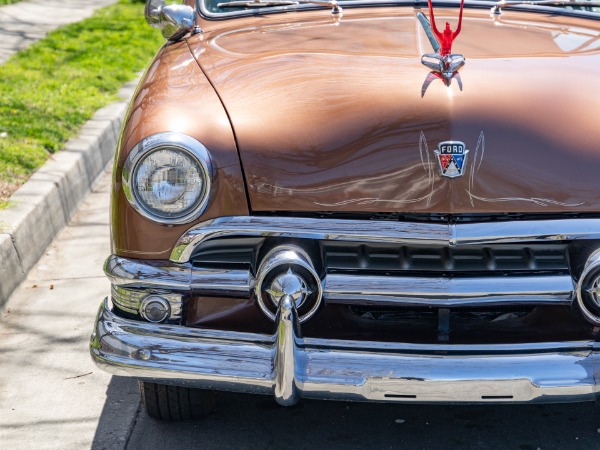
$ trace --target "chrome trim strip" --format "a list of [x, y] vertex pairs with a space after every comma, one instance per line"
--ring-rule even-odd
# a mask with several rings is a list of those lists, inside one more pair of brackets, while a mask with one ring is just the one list
[[171, 261], [180, 263], [189, 261], [194, 250], [202, 243], [211, 239], [235, 236], [303, 238], [309, 239], [351, 241], [404, 243], [413, 242], [436, 244], [443, 242], [448, 236], [448, 224], [431, 224], [357, 220], [322, 219], [250, 216], [233, 216], [213, 219], [199, 224], [189, 229], [177, 242], [170, 257]]
[[325, 340], [317, 338], [303, 337], [302, 345], [318, 350], [326, 342], [326, 348], [353, 351], [360, 350], [382, 352], [388, 353], [393, 352], [408, 354], [438, 355], [442, 354], [467, 355], [511, 355], [533, 353], [546, 353], [561, 352], [585, 354], [595, 345], [593, 341], [574, 341], [504, 344], [445, 344], [441, 343], [431, 344], [402, 343], [367, 341], [355, 341], [332, 339]]
[[110, 255], [104, 263], [104, 270], [105, 274], [113, 285], [124, 287], [139, 288], [161, 288], [178, 291], [189, 291], [191, 283], [191, 264], [174, 264], [167, 261], [157, 260], [139, 260], [120, 257], [115, 255]]
[[216, 295], [240, 297], [249, 297], [254, 284], [254, 280], [249, 272], [244, 270], [209, 269], [205, 268], [192, 268], [191, 264], [176, 264], [168, 261], [152, 260], [139, 260], [120, 257], [112, 254], [107, 259], [104, 265], [105, 274], [113, 285], [132, 288], [155, 289], [193, 293], [200, 292], [206, 295]]
[[[273, 395], [277, 391], [280, 398], [292, 400], [294, 396], [325, 399], [419, 402], [468, 402], [472, 403], [527, 402], [533, 403], [594, 400], [596, 396], [596, 378], [600, 372], [600, 347], [591, 341], [575, 342], [474, 346], [430, 345], [302, 339], [294, 330], [293, 310], [284, 310], [279, 319], [285, 330], [278, 336], [194, 329], [178, 326], [151, 324], [119, 318], [111, 312], [105, 299], [100, 308], [90, 343], [90, 352], [95, 363], [104, 370], [117, 375], [135, 377], [161, 383]], [[448, 351], [442, 357], [439, 352], [444, 350]]]
[[204, 242], [212, 239], [237, 236], [300, 238], [339, 241], [353, 241], [373, 243], [413, 244], [427, 244], [451, 246], [502, 243], [545, 242], [565, 241], [581, 239], [600, 239], [600, 219], [570, 219], [448, 224], [444, 223], [401, 222], [365, 220], [319, 219], [309, 218], [246, 216], [233, 216], [213, 219], [201, 223], [191, 228], [179, 239], [170, 256], [170, 260], [177, 263], [188, 262], [195, 249]]
[[531, 276], [442, 278], [381, 276], [367, 275], [328, 274], [324, 281], [324, 299], [326, 303], [366, 305], [422, 306], [439, 307], [529, 305], [571, 305], [575, 295], [573, 280], [569, 275], [557, 276]]
[[255, 282], [249, 271], [245, 270], [211, 269], [205, 268], [195, 268], [192, 270], [191, 293], [201, 293], [204, 295], [212, 295], [238, 297], [249, 297]]

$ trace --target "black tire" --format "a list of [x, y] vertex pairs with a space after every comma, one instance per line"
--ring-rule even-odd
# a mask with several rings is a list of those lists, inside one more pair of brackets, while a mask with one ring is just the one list
[[174, 386], [163, 385], [155, 383], [143, 381], [139, 381], [140, 393], [147, 412], [150, 417], [162, 420], [176, 421], [195, 419], [204, 417], [211, 412], [215, 405], [217, 393], [212, 391]]

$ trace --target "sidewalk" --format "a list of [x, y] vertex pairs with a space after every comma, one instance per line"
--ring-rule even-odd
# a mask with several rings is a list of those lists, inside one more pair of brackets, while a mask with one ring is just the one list
[[42, 38], [50, 31], [67, 24], [77, 22], [91, 16], [96, 9], [115, 3], [118, 0], [30, 0], [0, 7], [0, 64], [4, 63], [11, 55], [25, 48], [34, 42]]
[[108, 217], [111, 172], [104, 172], [69, 223], [46, 250], [45, 254], [29, 273], [26, 280], [13, 294], [4, 312], [0, 313], [0, 447], [13, 450], [46, 449], [96, 449], [117, 450], [125, 448], [137, 411], [140, 400], [136, 380], [114, 378], [95, 367], [89, 355], [88, 344], [96, 312], [101, 300], [109, 293], [110, 285], [102, 270], [103, 261], [110, 252]]

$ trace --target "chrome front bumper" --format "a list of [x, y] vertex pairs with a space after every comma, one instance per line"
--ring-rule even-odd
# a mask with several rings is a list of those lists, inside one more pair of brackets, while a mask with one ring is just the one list
[[197, 329], [180, 326], [150, 324], [121, 318], [110, 312], [109, 301], [105, 300], [100, 307], [90, 345], [93, 360], [102, 369], [119, 376], [129, 376], [160, 383], [211, 389], [266, 394], [272, 394], [281, 405], [292, 405], [300, 398], [383, 401], [467, 403], [522, 402], [565, 402], [595, 400], [600, 376], [600, 345], [591, 341], [506, 345], [424, 345], [303, 338], [293, 305], [285, 301], [280, 305], [275, 336]]

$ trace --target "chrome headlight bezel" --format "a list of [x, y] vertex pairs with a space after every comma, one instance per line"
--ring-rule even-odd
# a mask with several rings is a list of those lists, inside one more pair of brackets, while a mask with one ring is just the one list
[[[176, 132], [163, 132], [146, 137], [131, 150], [124, 163], [122, 173], [123, 188], [125, 196], [132, 207], [145, 218], [162, 224], [173, 225], [186, 224], [198, 218], [204, 211], [208, 205], [212, 184], [214, 171], [211, 157], [205, 146], [195, 139], [187, 135]], [[167, 149], [180, 151], [195, 160], [198, 164], [204, 183], [202, 192], [194, 207], [185, 211], [180, 215], [162, 216], [151, 210], [140, 197], [138, 190], [135, 184], [137, 170], [144, 159], [153, 153], [162, 149]]]

